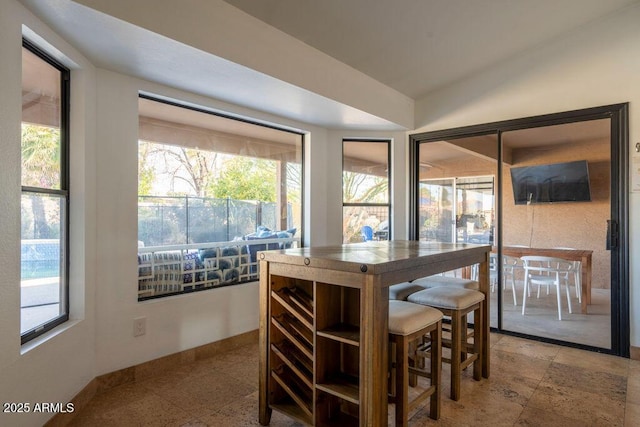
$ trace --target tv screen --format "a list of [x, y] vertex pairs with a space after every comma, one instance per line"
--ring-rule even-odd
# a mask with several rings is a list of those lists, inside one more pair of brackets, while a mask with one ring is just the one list
[[511, 174], [515, 203], [517, 205], [536, 203], [575, 202], [591, 200], [588, 168], [588, 164], [586, 160], [552, 164], [511, 168]]

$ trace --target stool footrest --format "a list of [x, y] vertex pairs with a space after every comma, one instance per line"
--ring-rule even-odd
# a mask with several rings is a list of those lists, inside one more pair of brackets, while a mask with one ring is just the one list
[[427, 370], [414, 367], [409, 367], [408, 371], [409, 371], [410, 374], [414, 374], [425, 378], [431, 378], [431, 373]]
[[412, 401], [409, 404], [409, 412], [416, 408], [417, 406], [431, 396], [436, 392], [436, 386], [431, 386], [428, 388], [419, 395]]

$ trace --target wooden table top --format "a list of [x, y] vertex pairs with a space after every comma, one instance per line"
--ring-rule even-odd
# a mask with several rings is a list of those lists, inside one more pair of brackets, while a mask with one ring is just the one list
[[480, 258], [492, 248], [488, 245], [481, 245], [462, 243], [445, 243], [394, 240], [390, 241], [372, 241], [334, 246], [299, 248], [259, 252], [258, 258], [265, 261], [329, 269], [352, 272], [359, 272], [373, 274], [380, 274], [398, 270], [414, 268], [424, 264], [427, 258], [431, 262], [469, 256]]
[[[529, 255], [549, 256], [569, 260], [579, 260], [583, 257], [589, 257], [593, 255], [593, 250], [583, 249], [576, 249], [544, 248], [535, 248], [515, 246], [503, 246], [502, 250], [502, 254], [518, 257]], [[493, 247], [493, 251], [495, 252], [497, 248]]]

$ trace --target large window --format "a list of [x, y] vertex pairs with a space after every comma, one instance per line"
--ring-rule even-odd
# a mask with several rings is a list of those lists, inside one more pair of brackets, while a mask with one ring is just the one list
[[257, 251], [293, 247], [299, 243], [302, 232], [302, 135], [153, 99], [144, 96], [139, 99], [138, 251], [139, 271], [138, 295], [140, 300], [258, 280]]
[[23, 41], [22, 57], [22, 129], [21, 146], [22, 150], [21, 169], [22, 173], [21, 226], [21, 336], [24, 343], [68, 319], [68, 283], [67, 270], [68, 252], [67, 248], [69, 195], [68, 188], [68, 148], [69, 71], [27, 41]]
[[444, 242], [464, 242], [482, 244], [493, 244], [494, 240], [495, 212], [495, 201], [494, 180], [493, 176], [482, 176], [478, 177], [469, 177], [426, 179], [420, 181], [419, 186], [420, 236], [421, 240]]
[[389, 184], [390, 168], [390, 140], [343, 140], [343, 242], [348, 243], [372, 240], [390, 240], [390, 188]]

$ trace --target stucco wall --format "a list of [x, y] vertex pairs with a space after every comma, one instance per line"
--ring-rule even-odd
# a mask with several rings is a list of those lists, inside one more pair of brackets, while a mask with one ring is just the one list
[[570, 146], [560, 146], [553, 150], [521, 149], [513, 152], [513, 167], [558, 163], [566, 161], [581, 160], [588, 160], [592, 201], [586, 202], [520, 205], [514, 204], [512, 183], [508, 164], [503, 166], [504, 183], [503, 192], [503, 241], [505, 245], [523, 245], [539, 248], [568, 247], [593, 250], [592, 288], [610, 288], [610, 256], [605, 246], [606, 232], [606, 220], [610, 218], [609, 189], [610, 148], [609, 141], [594, 141]]

